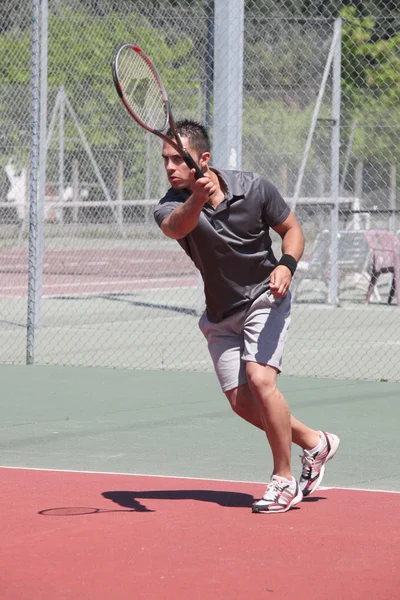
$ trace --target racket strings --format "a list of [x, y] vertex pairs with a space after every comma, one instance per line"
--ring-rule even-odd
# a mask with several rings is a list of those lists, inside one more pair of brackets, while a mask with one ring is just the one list
[[166, 127], [168, 120], [167, 110], [161, 90], [153, 71], [147, 63], [138, 53], [128, 47], [120, 56], [118, 67], [118, 76], [123, 92], [126, 101], [131, 109], [140, 120], [149, 128], [161, 131]]

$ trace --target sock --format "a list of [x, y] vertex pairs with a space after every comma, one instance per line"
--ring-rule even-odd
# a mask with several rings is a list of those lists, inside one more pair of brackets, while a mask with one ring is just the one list
[[290, 485], [291, 487], [296, 484], [296, 481], [293, 475], [291, 479], [287, 479], [287, 478], [281, 476], [275, 475], [274, 477], [278, 478], [281, 481], [286, 484], [286, 483]]
[[325, 436], [320, 434], [320, 440], [318, 444], [315, 447], [310, 450], [307, 451], [312, 454], [314, 454], [313, 453], [322, 451], [325, 448], [326, 442]]

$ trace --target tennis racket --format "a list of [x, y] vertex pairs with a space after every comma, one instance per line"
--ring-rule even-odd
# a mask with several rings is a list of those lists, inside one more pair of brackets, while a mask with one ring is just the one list
[[[128, 112], [139, 125], [148, 131], [156, 135], [169, 144], [178, 152], [190, 169], [195, 169], [195, 179], [203, 178], [203, 173], [192, 157], [183, 146], [180, 136], [177, 132], [166, 90], [156, 69], [149, 57], [136, 45], [123, 43], [116, 50], [111, 64], [114, 83], [119, 96]], [[169, 128], [172, 132], [173, 140], [166, 136], [166, 132]]]

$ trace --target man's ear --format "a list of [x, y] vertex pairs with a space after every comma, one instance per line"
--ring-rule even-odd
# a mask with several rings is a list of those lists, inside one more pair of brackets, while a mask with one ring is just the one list
[[204, 152], [200, 157], [199, 161], [201, 169], [202, 168], [208, 168], [208, 164], [210, 159], [210, 152]]

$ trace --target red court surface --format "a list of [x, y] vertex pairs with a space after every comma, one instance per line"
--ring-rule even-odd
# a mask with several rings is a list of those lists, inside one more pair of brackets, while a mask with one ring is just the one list
[[[174, 287], [197, 287], [197, 272], [193, 264], [179, 249], [175, 250], [101, 249], [100, 250], [60, 248], [61, 249], [45, 249], [43, 266], [44, 278], [42, 289], [43, 296], [71, 295], [87, 293], [128, 292], [140, 289]], [[0, 299], [15, 298], [23, 298], [27, 296], [28, 269], [28, 249], [0, 248], [0, 272], [3, 273], [0, 289]]]
[[400, 595], [400, 494], [336, 489], [320, 490], [287, 513], [278, 515], [252, 514], [249, 508], [253, 500], [264, 492], [261, 484], [145, 476], [33, 470], [0, 468], [1, 484], [1, 553], [0, 600], [85, 600], [168, 599], [181, 600], [271, 598], [282, 600], [339, 599], [398, 599]]

